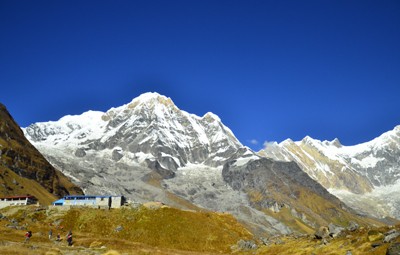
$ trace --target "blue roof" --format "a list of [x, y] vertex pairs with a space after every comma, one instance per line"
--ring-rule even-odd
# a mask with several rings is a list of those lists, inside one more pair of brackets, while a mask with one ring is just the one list
[[79, 198], [90, 197], [103, 198], [110, 197], [112, 196], [108, 196], [94, 195], [66, 195], [68, 196], [64, 196], [64, 198]]
[[66, 195], [68, 196], [64, 196], [64, 198], [78, 198], [91, 197], [102, 198], [117, 197], [122, 197], [122, 195]]

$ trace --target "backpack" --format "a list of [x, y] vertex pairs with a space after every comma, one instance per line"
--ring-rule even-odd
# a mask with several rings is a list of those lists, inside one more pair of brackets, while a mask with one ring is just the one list
[[32, 236], [32, 232], [30, 230], [28, 233], [28, 237], [31, 237]]

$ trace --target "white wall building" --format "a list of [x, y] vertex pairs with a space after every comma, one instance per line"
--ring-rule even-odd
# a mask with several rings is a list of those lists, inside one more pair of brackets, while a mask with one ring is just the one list
[[10, 196], [6, 197], [0, 197], [0, 208], [3, 208], [8, 206], [25, 205], [33, 204], [37, 204], [38, 200], [33, 196]]
[[86, 195], [69, 195], [52, 203], [55, 206], [85, 206], [97, 208], [120, 208], [125, 202], [126, 201], [124, 196], [106, 196]]

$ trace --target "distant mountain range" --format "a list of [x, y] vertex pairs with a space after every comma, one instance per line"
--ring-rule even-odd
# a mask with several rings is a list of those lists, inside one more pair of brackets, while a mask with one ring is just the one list
[[342, 146], [338, 139], [331, 141], [321, 141], [306, 137], [301, 141], [295, 142], [289, 139], [279, 144], [270, 144], [263, 150], [258, 153], [259, 155], [282, 161], [291, 161], [295, 162], [311, 177], [347, 204], [361, 212], [378, 217], [383, 217], [388, 216], [400, 218], [400, 126], [396, 126], [395, 128], [368, 142], [352, 146]]
[[125, 105], [102, 112], [90, 111], [77, 116], [66, 116], [57, 121], [35, 123], [24, 129], [25, 135], [47, 159], [87, 193], [96, 194], [122, 194], [135, 201], [142, 202], [155, 200], [186, 209], [222, 211], [231, 213], [253, 230], [273, 234], [279, 234], [293, 232], [312, 232], [317, 227], [331, 222], [344, 223], [353, 220], [362, 224], [372, 222], [368, 218], [357, 216], [355, 212], [330, 193], [320, 184], [303, 171], [296, 163], [275, 161], [261, 156], [241, 144], [229, 128], [224, 125], [216, 115], [208, 113], [201, 117], [180, 110], [171, 99], [156, 93], [145, 93]]
[[21, 129], [9, 113], [4, 105], [0, 104], [0, 196], [31, 195], [36, 196], [41, 204], [49, 204], [54, 201], [58, 197], [70, 194], [83, 194], [82, 190], [71, 182], [59, 171], [53, 167], [25, 137]]

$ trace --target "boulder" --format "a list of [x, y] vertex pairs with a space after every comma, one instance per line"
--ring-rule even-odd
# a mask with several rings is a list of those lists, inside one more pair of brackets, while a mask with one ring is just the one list
[[329, 231], [327, 227], [323, 226], [319, 228], [314, 234], [315, 238], [318, 239], [323, 239], [329, 236]]
[[400, 237], [400, 232], [396, 231], [392, 232], [392, 233], [385, 236], [384, 238], [384, 242], [387, 243], [391, 242], [397, 238], [399, 235]]
[[345, 228], [332, 224], [334, 223], [330, 223], [328, 226], [329, 234], [331, 237], [335, 238], [341, 234], [344, 229]]
[[115, 161], [119, 161], [123, 156], [122, 152], [120, 152], [122, 151], [118, 149], [114, 149], [112, 153], [112, 159]]
[[349, 224], [348, 228], [347, 229], [352, 232], [353, 232], [359, 229], [359, 225], [355, 222], [354, 221], [350, 221]]

